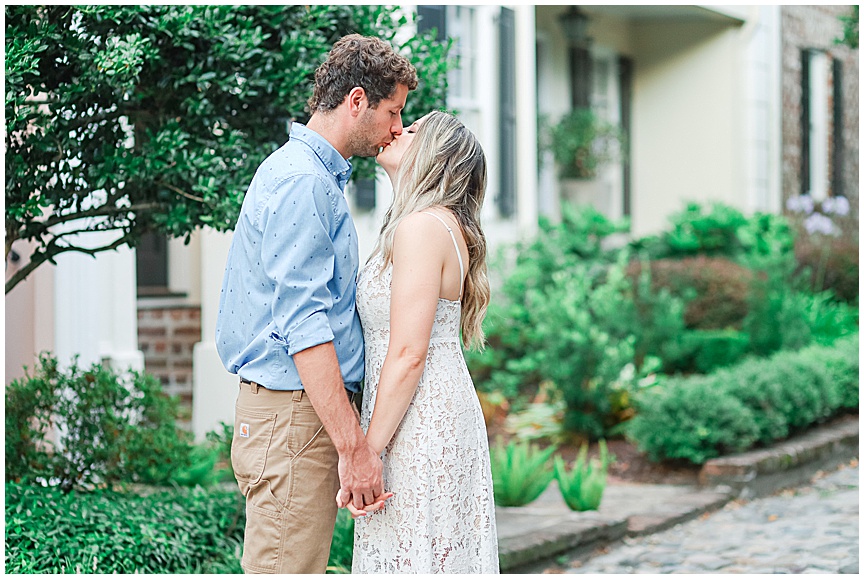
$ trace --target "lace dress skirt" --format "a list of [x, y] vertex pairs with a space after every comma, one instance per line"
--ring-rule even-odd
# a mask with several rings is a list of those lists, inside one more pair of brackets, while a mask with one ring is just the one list
[[[383, 509], [356, 520], [353, 565], [353, 573], [497, 573], [499, 569], [495, 515], [487, 434], [481, 408], [461, 350], [458, 335], [461, 303], [442, 299], [438, 304], [424, 372], [404, 418], [383, 454], [385, 490], [395, 492]], [[389, 341], [389, 307], [390, 267], [379, 278], [368, 270], [378, 272], [374, 259], [360, 275], [357, 300], [366, 342], [366, 379], [361, 416], [364, 431], [368, 428], [376, 398], [378, 381]]]

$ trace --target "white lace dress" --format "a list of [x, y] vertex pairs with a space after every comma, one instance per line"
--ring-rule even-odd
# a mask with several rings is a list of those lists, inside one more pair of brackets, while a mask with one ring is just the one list
[[[461, 302], [439, 299], [424, 371], [404, 418], [383, 454], [384, 489], [395, 493], [383, 509], [356, 520], [352, 573], [499, 573], [497, 537], [487, 434], [480, 405], [461, 350], [459, 339]], [[363, 327], [366, 351], [365, 386], [361, 416], [362, 429], [368, 429], [377, 393], [377, 387], [389, 340], [391, 265], [378, 277], [381, 259], [380, 255], [363, 269], [358, 280], [357, 305]]]

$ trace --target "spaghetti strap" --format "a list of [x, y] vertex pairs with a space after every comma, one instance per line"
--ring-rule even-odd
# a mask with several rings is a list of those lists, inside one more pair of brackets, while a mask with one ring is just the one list
[[432, 216], [439, 220], [445, 227], [449, 233], [456, 249], [456, 251], [460, 269], [460, 284], [459, 301], [461, 301], [463, 290], [465, 273], [464, 272], [464, 266], [460, 250], [452, 228], [437, 214], [430, 212], [422, 211], [420, 213]]

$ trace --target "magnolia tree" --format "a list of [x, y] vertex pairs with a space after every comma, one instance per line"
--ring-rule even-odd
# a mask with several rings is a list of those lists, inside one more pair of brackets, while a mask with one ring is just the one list
[[[407, 120], [445, 105], [448, 43], [435, 42], [432, 32], [397, 43], [397, 34], [409, 21], [396, 6], [5, 6], [6, 92], [6, 258], [16, 240], [28, 240], [35, 248], [25, 263], [6, 283], [6, 294], [42, 264], [65, 252], [97, 253], [136, 243], [144, 232], [153, 231], [188, 240], [192, 231], [204, 225], [223, 231], [234, 227], [247, 185], [261, 160], [285, 142], [288, 120], [306, 121], [314, 72], [336, 40], [349, 32], [378, 36], [391, 42], [416, 65], [421, 84], [410, 96], [404, 115]], [[369, 176], [375, 167], [367, 160], [356, 164], [355, 176]], [[85, 244], [90, 232], [109, 232], [93, 237], [97, 244]]]

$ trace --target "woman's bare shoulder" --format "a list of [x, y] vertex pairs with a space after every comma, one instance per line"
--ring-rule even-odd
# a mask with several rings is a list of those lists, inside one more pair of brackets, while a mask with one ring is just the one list
[[394, 251], [398, 245], [402, 245], [402, 249], [417, 249], [429, 251], [446, 248], [447, 244], [451, 243], [449, 233], [439, 220], [424, 211], [415, 211], [407, 215], [402, 219], [396, 229], [394, 239]]

